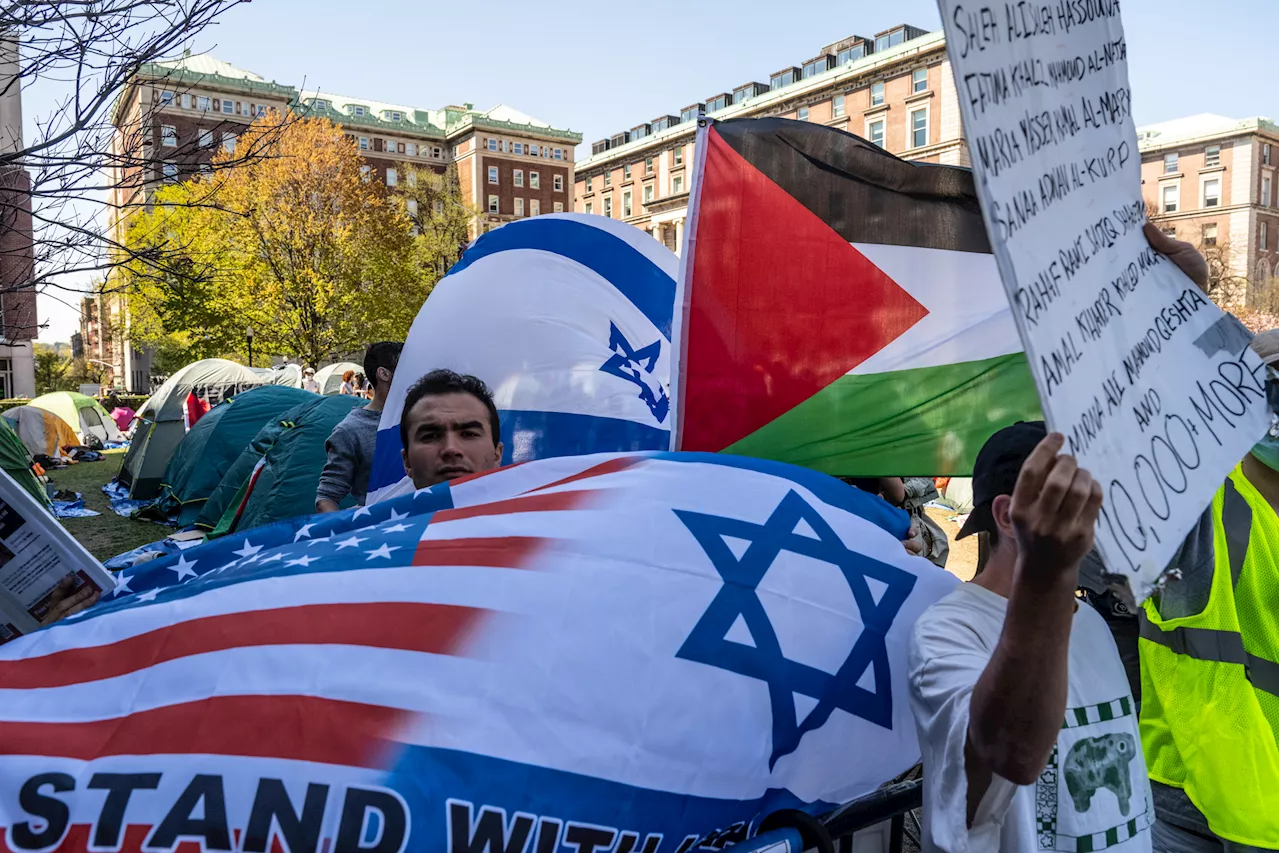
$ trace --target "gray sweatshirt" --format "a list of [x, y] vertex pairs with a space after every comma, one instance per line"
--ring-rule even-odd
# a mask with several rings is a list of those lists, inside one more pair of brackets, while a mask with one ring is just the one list
[[346, 417], [335, 426], [326, 443], [327, 460], [319, 480], [316, 500], [329, 500], [339, 504], [349, 493], [359, 503], [364, 504], [368, 487], [381, 412], [361, 407], [350, 411]]

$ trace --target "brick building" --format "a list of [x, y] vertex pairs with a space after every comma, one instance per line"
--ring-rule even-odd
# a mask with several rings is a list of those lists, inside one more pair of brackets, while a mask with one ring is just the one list
[[1278, 226], [1276, 170], [1280, 155], [1276, 122], [1263, 118], [1233, 119], [1210, 114], [1201, 114], [1138, 128], [1143, 193], [1151, 218], [1168, 233], [1198, 246], [1211, 263], [1211, 295], [1226, 308], [1254, 307], [1275, 312]]
[[[365, 158], [369, 176], [394, 188], [408, 166], [444, 172], [450, 163], [457, 166], [463, 203], [479, 212], [470, 227], [472, 236], [518, 217], [570, 209], [575, 147], [582, 135], [568, 129], [558, 129], [504, 105], [480, 112], [471, 104], [425, 109], [318, 91], [298, 91], [207, 55], [187, 56], [177, 60], [145, 65], [129, 84], [114, 108], [114, 152], [122, 156], [112, 176], [112, 207], [118, 217], [148, 201], [153, 190], [165, 182], [183, 180], [206, 169], [221, 146], [234, 152], [237, 138], [254, 119], [275, 108], [328, 119], [339, 125]], [[147, 391], [151, 372], [149, 355], [128, 346], [129, 320], [126, 294], [111, 293], [87, 298], [82, 308], [81, 331], [88, 355], [109, 364], [114, 381], [133, 391]], [[111, 223], [117, 240], [123, 236], [123, 220]]]
[[700, 111], [716, 119], [773, 116], [818, 122], [862, 136], [909, 160], [969, 166], [968, 150], [962, 135], [958, 103], [942, 32], [931, 33], [902, 23], [873, 37], [851, 36], [821, 49], [817, 56], [768, 75], [767, 82], [747, 82], [684, 107], [677, 113], [658, 117], [593, 144], [591, 157], [577, 162], [574, 210], [619, 218], [651, 233], [673, 251], [680, 252], [692, 169], [696, 119]]

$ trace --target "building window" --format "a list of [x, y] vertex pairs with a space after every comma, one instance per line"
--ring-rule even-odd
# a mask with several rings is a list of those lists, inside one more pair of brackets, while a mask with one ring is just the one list
[[412, 188], [416, 188], [418, 183], [418, 177], [416, 172], [412, 171], [407, 171], [406, 178], [408, 185]]
[[361, 177], [363, 181], [368, 182], [372, 179], [372, 167], [368, 165], [362, 165], [360, 168]]
[[536, 216], [540, 215], [540, 200], [536, 199], [530, 199], [530, 216]]
[[200, 111], [204, 111], [206, 112], [210, 110], [210, 98], [207, 96], [199, 96], [197, 99], [197, 107]]
[[528, 147], [528, 151], [531, 156], [535, 157], [539, 157], [539, 146], [530, 144]]
[[609, 218], [612, 218], [612, 196], [605, 196], [603, 201], [602, 214]]
[[398, 111], [390, 111], [390, 120], [394, 122], [399, 122], [403, 120], [403, 114]]
[[1220, 145], [1212, 145], [1206, 147], [1205, 154], [1205, 167], [1211, 167], [1218, 166], [1220, 162]]
[[163, 125], [161, 129], [161, 142], [164, 147], [177, 147], [177, 132], [175, 126]]
[[563, 160], [563, 150], [557, 147], [554, 151], [554, 159], [559, 160]]
[[358, 146], [360, 150], [369, 150], [370, 144], [369, 138], [365, 137], [359, 137], [358, 142]]
[[623, 168], [623, 175], [625, 181], [631, 179], [631, 171], [632, 169], [631, 164], [625, 164]]
[[592, 202], [585, 202], [584, 212], [587, 214], [593, 214], [593, 206]]
[[1178, 211], [1179, 197], [1179, 186], [1176, 184], [1170, 184], [1162, 187], [1162, 213], [1169, 213]]
[[1202, 226], [1202, 246], [1209, 247], [1216, 246], [1217, 242], [1217, 236], [1218, 228], [1217, 223], [1207, 223]]
[[386, 172], [386, 180], [385, 182], [388, 187], [393, 187], [398, 185], [398, 175], [396, 169], [392, 168], [388, 168]]
[[1203, 207], [1215, 207], [1220, 205], [1220, 180], [1216, 178], [1204, 180], [1203, 187]]
[[494, 166], [490, 166], [488, 169], [488, 183], [497, 185], [499, 182], [499, 174], [498, 167]]
[[1265, 207], [1270, 207], [1272, 202], [1272, 177], [1269, 175], [1263, 175], [1261, 182], [1261, 197], [1260, 204]]
[[524, 173], [522, 169], [515, 169], [513, 172], [513, 183], [515, 187], [524, 187]]
[[911, 148], [925, 147], [928, 143], [928, 111], [926, 107], [910, 111]]
[[499, 195], [488, 195], [488, 212], [494, 214], [499, 213]]
[[798, 120], [803, 121], [808, 121], [810, 112], [808, 107], [800, 107], [797, 112], [797, 116]]
[[606, 171], [603, 175], [603, 186], [607, 187], [611, 186], [611, 171]]
[[674, 175], [671, 179], [671, 194], [674, 195], [679, 194], [683, 192], [683, 175]]
[[1264, 221], [1259, 221], [1258, 246], [1258, 250], [1263, 251], [1268, 250], [1268, 241], [1269, 233], [1268, 222]]
[[406, 152], [407, 156], [417, 156], [418, 150], [416, 143], [406, 143]]
[[563, 175], [553, 175], [553, 188], [555, 192], [564, 192], [564, 180]]
[[408, 199], [406, 202], [406, 209], [411, 217], [416, 217], [419, 209], [417, 201], [413, 199]]
[[653, 202], [654, 187], [651, 183], [644, 186], [644, 194], [643, 196], [645, 205]]
[[170, 91], [162, 91], [160, 94], [160, 102], [162, 106], [169, 106], [173, 105], [174, 99], [174, 93]]
[[1272, 152], [1272, 147], [1269, 143], [1263, 145], [1262, 163], [1265, 165], [1271, 165], [1272, 161], [1271, 150]]
[[880, 119], [867, 124], [867, 139], [874, 144], [883, 148], [885, 139], [885, 121]]
[[927, 73], [927, 69], [923, 68], [919, 68], [912, 71], [912, 92], [917, 93], [926, 91], [928, 86]]
[[647, 157], [645, 160], [645, 175], [652, 175], [654, 168], [654, 157]]
[[834, 96], [832, 104], [832, 113], [834, 118], [837, 118], [845, 116], [845, 95], [841, 94]]
[[585, 180], [585, 192], [593, 192], [593, 180], [592, 176], [587, 176]]
[[524, 199], [518, 197], [514, 199], [514, 213], [516, 217], [524, 217]]
[[683, 164], [683, 158], [684, 148], [681, 146], [673, 150], [673, 164], [678, 166]]
[[524, 147], [523, 143], [514, 143], [514, 153], [518, 155], [523, 155], [524, 151]]
[[1166, 153], [1164, 156], [1164, 174], [1176, 174], [1178, 171], [1178, 162], [1179, 158], [1177, 153]]
[[553, 213], [562, 213], [564, 209], [564, 206], [562, 202], [553, 202]]
[[181, 97], [181, 104], [182, 108], [186, 109], [190, 109], [192, 101], [191, 100], [191, 95], [188, 93], [183, 93]]
[[267, 115], [268, 109], [266, 105], [258, 105], [256, 113], [257, 117], [264, 117]]
[[499, 141], [491, 138], [487, 140], [487, 144], [488, 150], [495, 152], [500, 151]]
[[870, 106], [878, 106], [884, 104], [885, 100], [885, 84], [882, 82], [873, 83], [870, 89]]
[[178, 173], [178, 168], [176, 164], [167, 162], [163, 164], [163, 175], [166, 180], [176, 180]]
[[202, 148], [210, 148], [214, 146], [213, 131], [208, 129], [199, 129], [199, 146]]
[[432, 147], [432, 156], [438, 159], [442, 158], [443, 154], [442, 148], [438, 147]]
[[632, 193], [628, 191], [623, 193], [622, 200], [622, 214], [623, 218], [629, 218], [632, 214]]
[[223, 133], [223, 148], [227, 153], [234, 154], [236, 149], [236, 136], [231, 133]]
[[530, 187], [533, 189], [540, 189], [540, 174], [536, 171], [530, 171], [529, 176]]
[[224, 99], [221, 104], [222, 109], [222, 113], [227, 114], [234, 114], [234, 106], [232, 101]]
[[356, 105], [352, 107], [352, 115], [359, 117], [363, 117], [366, 115], [366, 111], [365, 107]]

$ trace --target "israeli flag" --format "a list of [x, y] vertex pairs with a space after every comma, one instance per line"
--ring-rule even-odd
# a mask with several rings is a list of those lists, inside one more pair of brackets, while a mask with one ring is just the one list
[[516, 221], [481, 236], [436, 287], [413, 322], [381, 420], [369, 486], [369, 503], [384, 499], [405, 482], [399, 424], [407, 389], [430, 370], [445, 368], [480, 377], [493, 389], [501, 423], [505, 463], [593, 453], [667, 449], [671, 424], [669, 388], [672, 325], [678, 257], [640, 229], [607, 217], [577, 214], [557, 214]]

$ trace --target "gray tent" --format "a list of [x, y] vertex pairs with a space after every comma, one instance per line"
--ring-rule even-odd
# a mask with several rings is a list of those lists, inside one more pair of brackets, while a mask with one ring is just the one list
[[189, 365], [174, 373], [139, 410], [133, 439], [119, 475], [119, 482], [128, 488], [130, 497], [136, 499], [151, 499], [159, 494], [161, 481], [174, 451], [185, 436], [188, 429], [186, 403], [191, 394], [213, 406], [248, 388], [267, 384], [264, 377], [244, 366], [224, 359], [206, 359]]
[[249, 368], [256, 374], [262, 377], [264, 382], [268, 384], [297, 388], [302, 388], [302, 370], [297, 364], [286, 364], [279, 367], [271, 368]]

